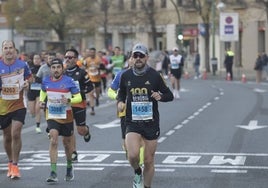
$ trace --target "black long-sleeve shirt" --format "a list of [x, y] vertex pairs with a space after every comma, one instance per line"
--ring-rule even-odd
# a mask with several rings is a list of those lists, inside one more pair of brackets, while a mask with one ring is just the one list
[[161, 102], [167, 102], [173, 100], [173, 95], [160, 74], [156, 71], [150, 67], [149, 67], [144, 75], [140, 76], [135, 74], [132, 69], [130, 69], [124, 72], [121, 77], [119, 89], [118, 94], [118, 101], [126, 102], [126, 122], [154, 122], [154, 124], [159, 125], [159, 118], [158, 103], [155, 99], [151, 97], [152, 91], [161, 93]]

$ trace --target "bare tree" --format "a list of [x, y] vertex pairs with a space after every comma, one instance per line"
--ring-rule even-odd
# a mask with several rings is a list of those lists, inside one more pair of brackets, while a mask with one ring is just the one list
[[85, 4], [86, 0], [67, 0], [63, 1], [59, 0], [41, 0], [43, 1], [29, 0], [19, 1], [20, 3], [16, 0], [10, 0], [5, 3], [4, 11], [7, 16], [9, 23], [14, 23], [14, 18], [16, 17], [20, 19], [14, 24], [15, 29], [21, 32], [23, 32], [29, 29], [50, 29], [54, 30], [57, 34], [60, 41], [64, 41], [69, 30], [77, 27], [77, 24], [75, 24], [75, 18], [80, 14], [80, 10], [82, 10]]
[[103, 15], [100, 20], [99, 18], [98, 21], [99, 21], [101, 26], [103, 27], [104, 31], [104, 45], [107, 50], [109, 46], [109, 35], [108, 30], [109, 18], [108, 20], [109, 16], [109, 8], [112, 6], [113, 0], [99, 0], [95, 2], [99, 5], [100, 10], [103, 14]]
[[152, 37], [153, 43], [153, 49], [156, 49], [157, 47], [157, 34], [155, 18], [155, 8], [154, 1], [152, 0], [142, 0], [141, 2], [142, 8], [144, 11], [149, 23], [151, 30]]
[[212, 5], [214, 2], [213, 0], [197, 0], [197, 4], [196, 9], [198, 12], [203, 22], [205, 31], [203, 36], [205, 40], [205, 67], [207, 72], [210, 72], [210, 53], [209, 55], [210, 49], [210, 24], [211, 20], [210, 17]]

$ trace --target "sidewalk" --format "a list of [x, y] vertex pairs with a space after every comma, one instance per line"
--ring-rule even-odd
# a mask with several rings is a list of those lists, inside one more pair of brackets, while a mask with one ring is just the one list
[[[242, 80], [242, 76], [244, 73], [246, 80], [246, 81], [250, 81], [255, 82], [256, 78], [256, 74], [255, 70], [246, 70], [240, 67], [233, 67], [233, 80], [236, 81], [240, 81]], [[226, 78], [226, 70], [224, 69], [222, 69], [217, 71], [215, 77], [212, 72], [213, 71], [207, 73], [207, 79], [210, 80], [225, 80]], [[191, 79], [193, 79], [195, 75], [194, 69], [190, 68], [186, 69], [185, 68], [184, 72], [188, 72], [190, 80]], [[266, 79], [266, 72], [263, 72], [262, 78], [263, 76], [262, 82], [268, 82]], [[201, 70], [199, 71], [202, 77], [205, 71]], [[182, 75], [183, 77], [185, 76], [183, 75]]]

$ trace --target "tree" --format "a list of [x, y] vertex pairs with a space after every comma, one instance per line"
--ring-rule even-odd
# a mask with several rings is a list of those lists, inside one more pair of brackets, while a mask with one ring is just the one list
[[196, 9], [198, 12], [203, 22], [205, 30], [204, 36], [203, 36], [205, 40], [205, 67], [207, 72], [210, 72], [210, 53], [209, 55], [210, 49], [210, 24], [211, 20], [210, 18], [212, 3], [216, 3], [212, 0], [197, 0], [197, 5]]
[[[7, 17], [8, 22], [14, 25], [14, 29], [24, 33], [28, 29], [46, 29], [50, 30], [51, 29], [55, 31], [60, 41], [64, 41], [65, 40], [69, 30], [77, 27], [77, 23], [75, 18], [79, 17], [83, 11], [81, 11], [84, 7], [87, 1], [85, 0], [63, 0], [65, 1], [57, 0], [26, 0], [20, 1], [14, 0], [10, 0], [5, 3], [4, 12]], [[14, 22], [14, 18], [19, 18], [15, 24]]]
[[104, 29], [104, 45], [107, 50], [109, 47], [109, 34], [108, 32], [109, 16], [108, 12], [110, 7], [112, 6], [112, 2], [114, 1], [111, 0], [99, 0], [95, 2], [99, 5], [100, 10], [103, 14], [103, 15], [100, 20], [98, 19], [99, 22]]
[[155, 16], [155, 12], [154, 1], [152, 0], [142, 0], [141, 2], [142, 8], [145, 12], [145, 14], [148, 20], [149, 25], [150, 25], [152, 37], [153, 43], [153, 49], [156, 49], [157, 47], [157, 34], [156, 27]]

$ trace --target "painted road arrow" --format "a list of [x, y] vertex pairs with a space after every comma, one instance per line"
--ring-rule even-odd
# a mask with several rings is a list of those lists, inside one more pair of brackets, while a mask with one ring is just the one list
[[118, 127], [120, 126], [120, 119], [115, 119], [117, 120], [114, 120], [105, 124], [93, 124], [93, 126], [94, 126], [101, 129], [109, 128]]
[[238, 127], [249, 130], [254, 130], [268, 127], [267, 125], [258, 125], [258, 121], [256, 120], [251, 120], [248, 125], [237, 125], [237, 127]]

